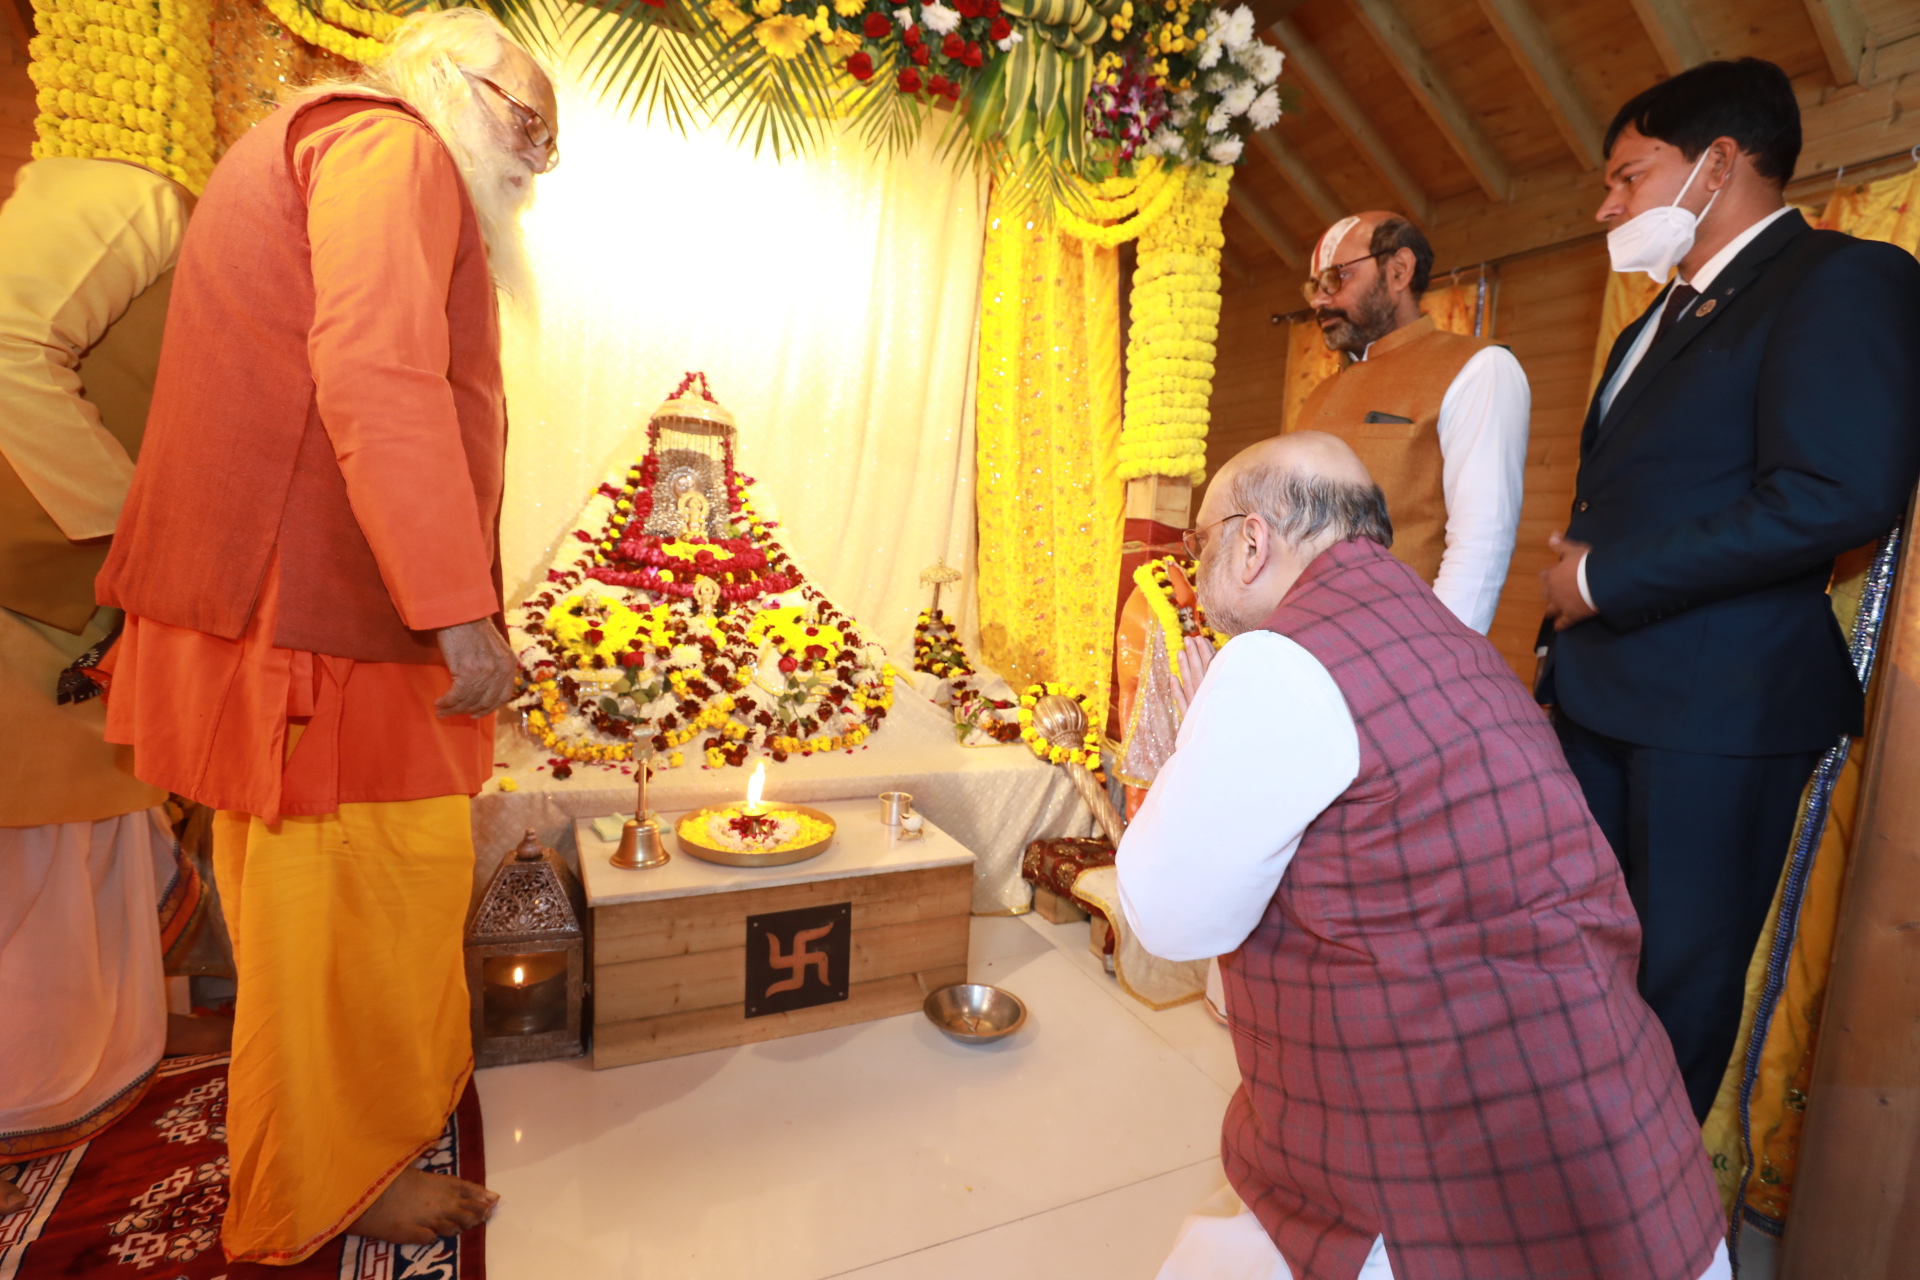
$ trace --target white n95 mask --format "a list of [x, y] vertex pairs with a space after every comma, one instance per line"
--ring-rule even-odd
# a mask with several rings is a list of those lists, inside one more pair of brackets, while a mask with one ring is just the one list
[[1664, 284], [1676, 265], [1693, 248], [1699, 222], [1712, 207], [1719, 193], [1714, 193], [1705, 209], [1697, 216], [1681, 206], [1681, 202], [1709, 152], [1703, 150], [1681, 191], [1671, 204], [1646, 210], [1609, 231], [1607, 241], [1612, 269], [1616, 272], [1644, 271], [1656, 284]]

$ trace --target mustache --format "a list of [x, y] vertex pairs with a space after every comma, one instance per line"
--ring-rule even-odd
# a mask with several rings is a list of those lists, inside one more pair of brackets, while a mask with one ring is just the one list
[[1317, 322], [1323, 323], [1329, 320], [1338, 319], [1352, 324], [1352, 318], [1344, 309], [1332, 307], [1317, 308], [1315, 313]]

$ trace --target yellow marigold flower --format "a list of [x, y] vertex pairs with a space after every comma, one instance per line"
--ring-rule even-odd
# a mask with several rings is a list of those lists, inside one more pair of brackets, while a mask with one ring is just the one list
[[813, 33], [812, 26], [806, 19], [786, 14], [780, 14], [757, 23], [753, 35], [771, 56], [784, 60], [792, 60], [800, 55]]
[[673, 751], [668, 758], [668, 767], [677, 768], [684, 766], [684, 757], [682, 753], [678, 751]]
[[843, 58], [859, 51], [863, 43], [860, 37], [853, 32], [829, 28], [822, 28], [821, 41], [833, 59]]
[[843, 17], [856, 17], [863, 13], [866, 7], [863, 0], [834, 0], [833, 6], [836, 13]]
[[748, 16], [731, 0], [710, 0], [707, 11], [730, 37], [736, 35], [752, 23], [752, 19]]
[[499, 786], [499, 790], [510, 792], [517, 790], [517, 782], [510, 776], [505, 776], [500, 779]]

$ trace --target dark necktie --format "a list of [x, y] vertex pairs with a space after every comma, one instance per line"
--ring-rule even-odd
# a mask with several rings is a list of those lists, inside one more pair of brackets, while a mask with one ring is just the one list
[[1657, 345], [1663, 339], [1684, 310], [1700, 295], [1698, 290], [1685, 284], [1676, 283], [1670, 292], [1665, 306], [1657, 322], [1652, 345]]

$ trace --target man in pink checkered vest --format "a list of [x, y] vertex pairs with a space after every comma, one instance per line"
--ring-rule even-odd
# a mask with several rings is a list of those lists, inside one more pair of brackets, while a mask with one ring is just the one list
[[1119, 887], [1127, 917], [1147, 950], [1176, 961], [1219, 956], [1242, 1081], [1224, 1121], [1223, 1161], [1240, 1205], [1189, 1220], [1161, 1278], [1298, 1277], [1302, 1280], [1709, 1280], [1731, 1274], [1712, 1174], [1664, 1032], [1634, 988], [1640, 934], [1618, 863], [1592, 819], [1545, 716], [1487, 640], [1460, 622], [1413, 571], [1387, 553], [1392, 536], [1383, 497], [1352, 450], [1331, 436], [1300, 432], [1247, 449], [1212, 481], [1193, 532], [1202, 601], [1214, 625], [1234, 638], [1216, 655], [1202, 645], [1186, 653], [1189, 696], [1176, 748], [1118, 850]]

